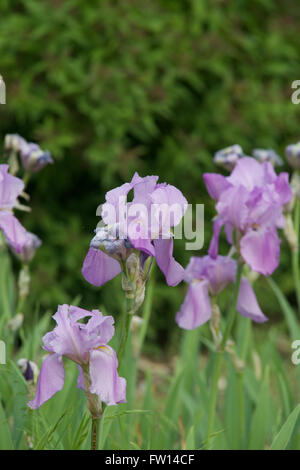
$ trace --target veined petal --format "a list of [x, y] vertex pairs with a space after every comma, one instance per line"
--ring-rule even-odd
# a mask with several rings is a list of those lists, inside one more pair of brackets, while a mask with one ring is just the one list
[[36, 392], [35, 398], [27, 404], [30, 408], [35, 409], [39, 408], [42, 404], [49, 400], [54, 394], [62, 389], [64, 384], [64, 368], [61, 355], [56, 354], [50, 354], [44, 359], [40, 372]]
[[268, 319], [261, 310], [257, 301], [256, 296], [252, 287], [248, 280], [246, 278], [242, 278], [241, 281], [238, 299], [237, 306], [237, 310], [242, 316], [250, 318], [254, 321], [260, 323], [266, 322]]
[[168, 286], [175, 286], [183, 280], [184, 274], [184, 270], [182, 266], [174, 259], [173, 254], [173, 239], [156, 239], [152, 242], [154, 243], [155, 253], [156, 260], [159, 267], [165, 276]]
[[121, 272], [121, 268], [119, 263], [114, 259], [110, 257], [98, 249], [90, 248], [87, 254], [83, 264], [82, 273], [85, 279], [91, 284], [97, 286], [101, 286], [115, 277]]
[[118, 375], [117, 366], [118, 368], [118, 363], [115, 351], [108, 346], [91, 351], [90, 356], [90, 371], [91, 383], [90, 392], [98, 395], [100, 400], [104, 402], [108, 405], [114, 405], [126, 402], [126, 380]]
[[184, 302], [181, 307], [180, 311], [176, 314], [176, 321], [178, 325], [182, 328], [190, 330], [196, 328], [201, 325], [205, 323], [210, 319], [211, 315], [211, 305], [210, 298], [208, 292], [209, 285], [208, 281], [204, 280], [197, 280], [192, 282], [189, 286]]

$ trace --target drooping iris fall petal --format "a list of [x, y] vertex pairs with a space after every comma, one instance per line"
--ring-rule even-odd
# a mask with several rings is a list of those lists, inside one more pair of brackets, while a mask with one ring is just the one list
[[63, 388], [65, 375], [64, 368], [62, 360], [62, 356], [58, 354], [49, 354], [44, 360], [41, 368], [37, 385], [36, 393], [35, 397], [28, 405], [30, 408], [35, 409], [39, 408], [40, 406], [51, 398], [59, 391]]
[[241, 281], [238, 299], [237, 306], [237, 310], [242, 316], [247, 317], [251, 319], [256, 322], [261, 323], [265, 322], [268, 320], [261, 310], [258, 303], [254, 292], [250, 283], [246, 278], [242, 278]]
[[196, 328], [205, 323], [210, 319], [211, 315], [211, 306], [209, 294], [208, 292], [209, 284], [207, 280], [195, 280], [189, 285], [187, 293], [184, 301], [179, 311], [176, 316], [176, 321], [179, 326], [184, 329], [191, 330]]

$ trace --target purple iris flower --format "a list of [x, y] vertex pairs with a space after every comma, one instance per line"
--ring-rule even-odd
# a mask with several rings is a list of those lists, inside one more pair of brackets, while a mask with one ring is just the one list
[[21, 159], [23, 167], [25, 170], [31, 173], [34, 173], [39, 171], [47, 165], [53, 163], [52, 156], [48, 150], [43, 151], [37, 143], [27, 142], [24, 138], [17, 134], [8, 134], [5, 138], [5, 149], [8, 151], [12, 150], [13, 151], [20, 154]]
[[[218, 256], [215, 260], [209, 256], [203, 257], [192, 257], [185, 271], [185, 280], [189, 285], [185, 299], [176, 317], [177, 324], [182, 328], [190, 330], [196, 328], [205, 323], [211, 318], [212, 309], [210, 296], [216, 297], [229, 283], [235, 282], [237, 266], [236, 268], [236, 261], [228, 257]], [[257, 322], [261, 323], [267, 321], [259, 306], [254, 292], [250, 284], [246, 278], [242, 278], [239, 293], [237, 307], [238, 312], [244, 317], [248, 317]]]
[[8, 171], [8, 165], [1, 164], [0, 167], [0, 228], [3, 232], [7, 242], [17, 253], [21, 253], [22, 250], [25, 244], [28, 240], [28, 233], [18, 220], [13, 214], [13, 209], [18, 203], [17, 199], [24, 189], [24, 184], [22, 180], [9, 174]]
[[214, 259], [218, 255], [218, 241], [221, 228], [224, 226], [228, 242], [235, 245], [245, 261], [253, 270], [265, 275], [271, 274], [278, 267], [280, 250], [280, 242], [277, 232], [277, 228], [283, 228], [285, 221], [282, 211], [285, 204], [291, 200], [293, 196], [288, 179], [288, 173], [281, 173], [277, 176], [272, 165], [268, 162], [261, 163], [250, 157], [245, 157], [238, 161], [234, 169], [229, 177], [225, 177], [219, 174], [203, 174], [204, 180], [209, 194], [217, 201], [216, 208], [218, 214], [214, 221], [213, 235], [208, 252]]
[[[88, 394], [96, 395], [100, 401], [110, 405], [126, 402], [126, 380], [118, 375], [117, 369], [118, 363], [115, 351], [107, 344], [114, 334], [114, 320], [112, 316], [104, 316], [97, 309], [90, 312], [74, 306], [61, 305], [54, 316], [57, 326], [43, 337], [43, 348], [49, 353], [44, 360], [40, 371], [35, 398], [28, 404], [30, 408], [35, 409], [39, 407], [48, 400], [57, 392], [63, 388], [65, 376], [62, 358], [66, 357], [78, 364], [79, 374], [77, 386], [83, 389]], [[87, 318], [87, 323], [79, 322]]]
[[[173, 240], [172, 227], [179, 224], [187, 208], [187, 201], [179, 190], [175, 187], [166, 183], [158, 184], [158, 176], [147, 176], [143, 178], [135, 173], [130, 183], [126, 183], [106, 193], [106, 201], [102, 208], [102, 221], [106, 226], [97, 229], [96, 235], [92, 241], [83, 265], [82, 273], [86, 280], [95, 286], [100, 286], [116, 276], [122, 271], [121, 265], [133, 251], [140, 253], [143, 263], [150, 256], [155, 257], [159, 267], [164, 274], [168, 285], [175, 286], [183, 279], [184, 269], [173, 257]], [[112, 226], [118, 228], [114, 238], [108, 236]], [[126, 199], [131, 189], [133, 193], [133, 198], [131, 202]]]
[[12, 246], [12, 251], [22, 262], [27, 264], [28, 263], [33, 259], [37, 250], [42, 244], [42, 242], [39, 237], [34, 234], [30, 232], [27, 232], [27, 236], [26, 241], [24, 244], [20, 253], [16, 252]]

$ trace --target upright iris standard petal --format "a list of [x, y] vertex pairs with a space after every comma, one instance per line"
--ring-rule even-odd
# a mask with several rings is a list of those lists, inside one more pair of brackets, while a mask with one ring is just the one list
[[271, 170], [274, 175], [274, 170], [271, 164], [267, 163], [261, 164], [253, 158], [249, 157], [245, 157], [238, 161], [230, 176], [225, 179], [234, 186], [244, 185], [243, 186], [250, 191], [254, 189], [255, 186], [262, 186], [265, 182], [264, 178], [265, 174], [265, 168], [270, 168], [270, 172]]
[[184, 274], [184, 270], [182, 266], [174, 259], [173, 254], [173, 239], [154, 239], [155, 254], [156, 260], [159, 267], [165, 276], [168, 286], [175, 286], [183, 280]]
[[84, 261], [82, 269], [82, 273], [85, 279], [91, 284], [97, 286], [101, 286], [118, 275], [121, 271], [120, 264], [114, 259], [110, 257], [98, 249], [90, 248], [88, 252]]
[[261, 323], [265, 322], [268, 320], [263, 313], [260, 308], [258, 303], [254, 292], [250, 283], [246, 278], [242, 278], [241, 281], [238, 299], [237, 306], [237, 310], [242, 316], [247, 317], [251, 319], [256, 322]]
[[208, 292], [209, 284], [207, 280], [194, 280], [189, 286], [184, 302], [176, 316], [176, 321], [179, 326], [184, 329], [191, 330], [196, 328], [205, 323], [210, 319], [211, 315], [211, 306], [209, 294]]
[[93, 347], [97, 347], [102, 344], [107, 344], [112, 338], [114, 334], [114, 320], [112, 316], [104, 316], [101, 312], [97, 310], [93, 310], [91, 313], [92, 315], [87, 324], [86, 327], [87, 332], [93, 337], [97, 336], [97, 342], [98, 344]]
[[78, 363], [86, 359], [87, 351], [86, 338], [85, 338], [78, 322], [71, 318], [69, 305], [64, 304], [58, 307], [58, 310], [52, 318], [56, 321], [57, 325], [53, 331], [53, 334], [49, 341], [49, 336], [47, 336], [47, 346], [50, 346], [54, 352], [67, 357]]
[[117, 369], [118, 365], [116, 354], [111, 348], [106, 346], [92, 351], [90, 354], [90, 371], [91, 383], [90, 392], [98, 395], [101, 401], [105, 402], [108, 405], [114, 405], [126, 402], [126, 379], [119, 377]]
[[39, 407], [53, 396], [59, 391], [63, 388], [65, 375], [64, 372], [64, 368], [62, 360], [62, 356], [55, 354], [49, 354], [44, 360], [41, 368], [37, 386], [35, 398], [30, 402], [28, 404], [29, 408], [36, 409]]
[[203, 178], [206, 185], [207, 190], [209, 194], [213, 199], [218, 200], [221, 194], [226, 190], [231, 187], [231, 185], [224, 176], [220, 175], [221, 174], [209, 173], [205, 173], [204, 175], [203, 173]]
[[272, 274], [279, 264], [280, 246], [280, 240], [278, 237], [276, 229], [271, 228], [267, 229], [251, 230], [242, 237], [240, 244], [241, 253], [246, 263], [250, 266], [252, 270], [260, 273], [265, 276]]
[[186, 211], [188, 204], [186, 199], [179, 190], [175, 187], [171, 185], [164, 186], [160, 186], [156, 189], [155, 189], [151, 195], [151, 199], [153, 203], [159, 206], [163, 205], [168, 208], [166, 215], [168, 219], [168, 229], [179, 224]]

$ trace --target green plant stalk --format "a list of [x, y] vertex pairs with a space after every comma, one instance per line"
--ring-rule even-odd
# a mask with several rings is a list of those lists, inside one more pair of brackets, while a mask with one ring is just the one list
[[241, 451], [244, 444], [245, 426], [245, 410], [244, 391], [243, 387], [244, 379], [244, 375], [243, 371], [241, 371], [237, 373], [237, 377], [238, 399], [238, 405], [239, 423], [240, 441], [242, 445], [243, 446], [239, 446]]
[[[244, 381], [244, 366], [243, 369], [238, 372], [237, 371], [238, 389], [238, 400], [239, 422], [240, 438], [243, 446], [244, 443], [245, 431], [245, 405], [243, 385]], [[241, 359], [244, 363], [247, 357], [249, 342], [251, 331], [251, 321], [248, 317], [248, 319], [242, 319], [245, 320], [245, 329], [244, 340], [242, 345], [241, 354]]]
[[92, 423], [91, 442], [91, 450], [97, 450], [98, 436], [99, 426], [100, 422], [100, 418], [92, 418]]
[[295, 207], [294, 222], [294, 226], [297, 242], [297, 247], [295, 251], [293, 251], [292, 257], [293, 275], [296, 295], [299, 313], [300, 313], [300, 283], [299, 260], [299, 245], [300, 223], [300, 201], [296, 198]]
[[124, 314], [123, 327], [123, 332], [122, 332], [120, 344], [119, 348], [118, 357], [119, 369], [121, 365], [121, 364], [124, 354], [129, 334], [130, 327], [132, 316], [131, 312], [133, 303], [134, 303], [134, 299], [126, 297], [126, 306]]
[[153, 264], [150, 269], [149, 278], [149, 283], [147, 287], [146, 299], [145, 300], [143, 316], [143, 321], [140, 332], [139, 336], [138, 349], [138, 356], [140, 356], [143, 346], [146, 337], [150, 319], [152, 308], [153, 295], [154, 291], [155, 281], [155, 265]]
[[217, 353], [217, 358], [215, 367], [214, 371], [212, 387], [211, 396], [209, 406], [208, 423], [206, 440], [207, 442], [212, 431], [214, 422], [217, 399], [218, 393], [218, 383], [225, 349], [227, 341], [229, 337], [236, 315], [236, 306], [238, 298], [242, 271], [242, 265], [238, 262], [238, 266], [232, 304], [229, 314], [228, 319], [225, 330], [222, 340], [221, 344], [220, 349]]

